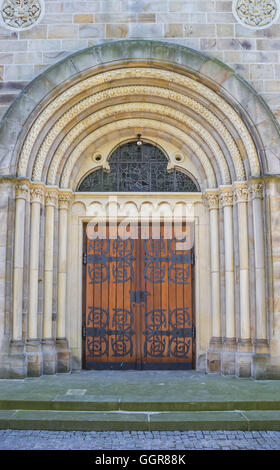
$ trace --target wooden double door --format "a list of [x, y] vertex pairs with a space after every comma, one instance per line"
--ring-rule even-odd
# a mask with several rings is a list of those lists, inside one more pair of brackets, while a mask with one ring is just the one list
[[115, 227], [104, 225], [102, 237], [93, 238], [84, 234], [84, 306], [83, 329], [83, 367], [89, 369], [194, 369], [194, 342], [195, 334], [193, 312], [193, 251], [190, 247], [191, 226], [184, 223], [184, 235], [177, 236], [175, 224], [170, 224], [169, 228], [159, 225], [156, 230], [150, 226], [135, 226], [134, 234], [127, 238], [126, 230], [119, 225]]

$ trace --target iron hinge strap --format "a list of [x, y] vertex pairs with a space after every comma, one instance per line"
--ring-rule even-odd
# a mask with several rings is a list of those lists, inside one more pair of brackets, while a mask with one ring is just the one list
[[195, 327], [193, 325], [192, 330], [192, 338], [195, 339], [196, 331]]
[[84, 253], [83, 256], [83, 264], [87, 264], [87, 253]]
[[82, 329], [82, 337], [85, 338], [86, 336], [86, 324], [83, 324]]

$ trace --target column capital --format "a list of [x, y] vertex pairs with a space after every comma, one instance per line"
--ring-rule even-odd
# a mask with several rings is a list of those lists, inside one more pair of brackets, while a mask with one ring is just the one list
[[229, 185], [225, 186], [220, 186], [219, 189], [220, 204], [222, 208], [226, 207], [227, 206], [233, 206], [234, 196], [233, 187]]
[[235, 182], [234, 185], [234, 198], [236, 203], [244, 203], [248, 202], [249, 189], [248, 184], [248, 183], [244, 181], [239, 181], [241, 182]]
[[30, 200], [31, 204], [34, 203], [38, 203], [43, 204], [44, 202], [44, 192], [43, 188], [39, 186], [34, 186], [36, 187], [31, 187], [30, 192]]
[[207, 189], [203, 195], [203, 199], [204, 205], [210, 209], [219, 209], [219, 190], [217, 189]]
[[22, 199], [27, 200], [29, 196], [30, 190], [28, 185], [24, 183], [20, 183], [15, 186], [15, 198], [18, 199]]
[[72, 193], [68, 193], [70, 192], [66, 193], [59, 193], [58, 196], [58, 205], [59, 209], [67, 209], [68, 211], [70, 201], [72, 198]]
[[50, 206], [57, 207], [58, 201], [58, 192], [53, 189], [46, 189], [45, 196], [45, 206]]
[[264, 195], [264, 184], [260, 182], [256, 183], [254, 183], [250, 185], [250, 191], [252, 199], [263, 199]]

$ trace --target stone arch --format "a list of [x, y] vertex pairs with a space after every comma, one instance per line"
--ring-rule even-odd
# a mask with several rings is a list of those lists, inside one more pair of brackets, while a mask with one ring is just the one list
[[[56, 141], [52, 142], [53, 124], [67, 132], [68, 119], [80, 119], [83, 106], [90, 111], [94, 98], [106, 100], [106, 94], [115, 100], [119, 88], [118, 78], [127, 81], [127, 85], [122, 92], [132, 92], [135, 81], [146, 84], [141, 87], [151, 97], [153, 92], [161, 99], [168, 100], [168, 106], [179, 100], [198, 115], [204, 112], [204, 117], [208, 124], [212, 125], [225, 143], [224, 154], [228, 151], [235, 164], [239, 166], [239, 174], [231, 179], [242, 180], [241, 157], [244, 162], [247, 177], [276, 172], [278, 162], [279, 128], [273, 115], [259, 95], [231, 69], [220, 62], [200, 53], [182, 46], [151, 41], [119, 41], [90, 48], [71, 55], [45, 72], [30, 83], [13, 104], [2, 120], [0, 134], [0, 170], [2, 174], [25, 176], [38, 176], [35, 168], [27, 169], [32, 159], [32, 154], [36, 154], [37, 162], [41, 154], [47, 151], [49, 144], [51, 153], [55, 153]], [[94, 87], [100, 91], [84, 97]], [[112, 84], [112, 79], [117, 86], [106, 90], [108, 83]], [[163, 83], [168, 84], [168, 89], [159, 87]], [[44, 166], [45, 158], [42, 154], [41, 166]], [[147, 87], [147, 76], [150, 84], [155, 86]], [[245, 148], [239, 149], [241, 140]], [[209, 103], [206, 112], [204, 103]], [[102, 72], [97, 72], [102, 64]], [[263, 132], [269, 127], [269, 132]], [[223, 123], [220, 116], [224, 117]]]
[[[147, 40], [127, 40], [95, 46], [71, 55], [48, 69], [29, 84], [10, 107], [0, 123], [0, 174], [2, 195], [9, 191], [7, 206], [10, 225], [15, 228], [14, 235], [7, 225], [7, 253], [14, 244], [12, 264], [7, 256], [4, 275], [9, 319], [5, 317], [7, 325], [11, 325], [11, 331], [0, 333], [0, 344], [9, 344], [5, 352], [16, 375], [63, 372], [69, 370], [70, 354], [66, 338], [67, 278], [68, 223], [72, 223], [76, 243], [80, 240], [80, 221], [90, 218], [95, 208], [107, 208], [108, 201], [102, 193], [95, 201], [86, 196], [81, 200], [75, 191], [77, 180], [90, 169], [86, 162], [91, 149], [98, 151], [102, 145], [109, 154], [116, 143], [134, 138], [139, 133], [163, 147], [168, 155], [174, 151], [184, 152], [187, 164], [170, 160], [170, 164], [190, 173], [190, 163], [203, 193], [188, 197], [199, 226], [196, 233], [199, 250], [206, 256], [207, 265], [200, 264], [201, 281], [195, 291], [212, 299], [204, 306], [208, 316], [202, 319], [211, 324], [211, 338], [203, 349], [205, 369], [229, 374], [261, 376], [266, 368], [257, 366], [270, 354], [268, 299], [272, 283], [267, 277], [271, 271], [271, 254], [265, 243], [264, 217], [268, 207], [263, 205], [265, 183], [269, 175], [276, 175], [279, 171], [280, 139], [279, 127], [272, 113], [258, 94], [231, 69], [217, 60], [193, 50], [179, 45]], [[148, 197], [133, 201], [133, 195], [116, 202], [121, 212], [129, 204], [135, 204], [135, 213], [154, 211], [167, 201], [174, 213], [177, 205], [188, 206], [185, 192], [177, 200], [172, 194], [149, 201]], [[52, 294], [54, 289], [57, 301], [56, 340], [52, 336]], [[23, 321], [23, 294], [28, 289], [29, 299], [27, 321]], [[42, 329], [38, 323], [38, 297], [44, 300]], [[76, 277], [80, 272], [79, 263], [83, 253], [75, 251]], [[43, 287], [38, 291], [38, 268], [42, 270]], [[40, 246], [40, 221], [45, 234]], [[28, 275], [23, 275], [25, 261], [28, 266]], [[57, 270], [57, 288], [54, 281]], [[48, 360], [43, 359], [46, 350]]]

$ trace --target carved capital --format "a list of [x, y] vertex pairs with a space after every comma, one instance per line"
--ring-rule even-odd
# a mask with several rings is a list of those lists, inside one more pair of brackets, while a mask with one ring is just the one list
[[222, 208], [226, 207], [227, 206], [232, 206], [233, 204], [234, 199], [234, 195], [232, 186], [223, 186], [219, 188], [220, 190], [220, 195], [219, 193], [220, 199], [220, 204]]
[[212, 190], [206, 190], [203, 196], [203, 201], [206, 207], [207, 207], [211, 210], [212, 209], [219, 209], [219, 191], [214, 189]]
[[29, 188], [26, 184], [22, 183], [24, 184], [19, 184], [15, 186], [15, 198], [18, 199], [22, 199], [27, 200], [30, 192]]
[[248, 198], [249, 192], [248, 184], [245, 182], [236, 182], [234, 185], [234, 198], [236, 203], [241, 203], [248, 202]]
[[31, 188], [30, 193], [30, 202], [33, 203], [38, 203], [43, 204], [44, 202], [44, 193], [43, 189], [39, 187], [34, 187], [36, 188]]
[[263, 199], [264, 195], [264, 184], [262, 183], [254, 183], [256, 184], [251, 184], [250, 189], [250, 191], [252, 199], [257, 199], [255, 198], [262, 199]]
[[58, 196], [57, 192], [53, 191], [47, 191], [45, 195], [45, 206], [50, 206], [57, 207], [58, 201]]
[[58, 199], [58, 208], [60, 209], [64, 209], [68, 210], [70, 201], [71, 199], [71, 195], [69, 194], [59, 194]]

